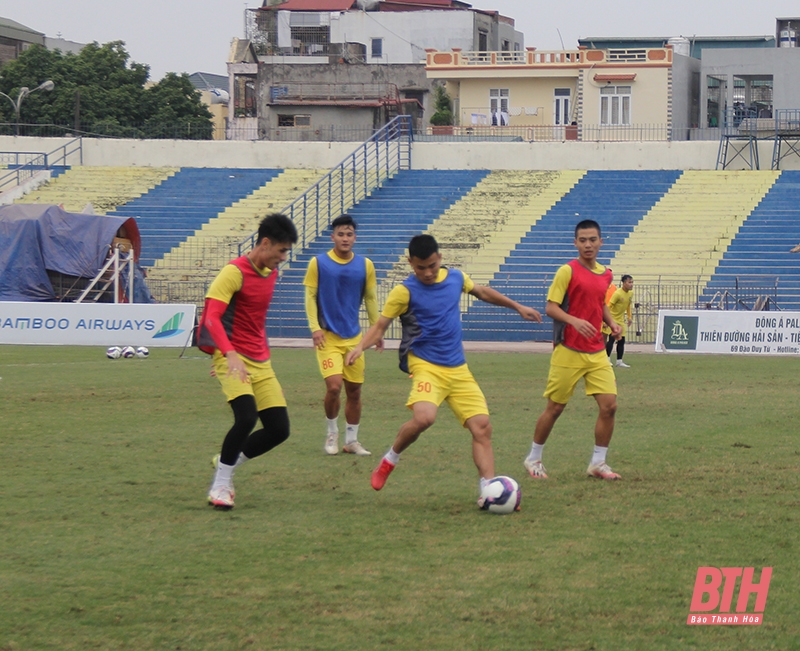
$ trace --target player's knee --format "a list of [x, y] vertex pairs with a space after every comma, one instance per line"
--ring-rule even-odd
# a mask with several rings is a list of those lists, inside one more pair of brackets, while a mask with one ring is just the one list
[[232, 409], [234, 413], [234, 421], [238, 429], [249, 432], [256, 426], [259, 417], [254, 397], [249, 395], [245, 395], [234, 399], [230, 403]]
[[273, 407], [261, 411], [259, 414], [260, 419], [265, 430], [270, 433], [272, 439], [276, 446], [288, 439], [290, 434], [290, 426], [288, 414], [288, 409], [285, 407]]
[[414, 419], [415, 427], [417, 431], [417, 436], [424, 431], [429, 428], [433, 425], [436, 419], [436, 415], [422, 414], [415, 414]]
[[554, 402], [553, 400], [549, 401], [547, 406], [547, 410], [553, 419], [557, 419], [564, 411], [566, 407], [566, 404]]
[[340, 375], [336, 377], [330, 377], [326, 378], [326, 387], [328, 395], [336, 396], [338, 397], [341, 391], [342, 387], [342, 379]]
[[345, 386], [346, 394], [347, 399], [351, 401], [360, 401], [361, 397], [361, 384], [357, 384], [353, 383], [345, 382]]
[[606, 403], [604, 403], [599, 406], [600, 410], [600, 416], [604, 418], [614, 418], [617, 410], [617, 403], [615, 399]]

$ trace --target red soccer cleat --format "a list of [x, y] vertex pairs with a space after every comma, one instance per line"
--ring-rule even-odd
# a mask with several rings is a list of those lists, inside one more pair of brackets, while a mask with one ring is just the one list
[[396, 466], [384, 458], [380, 462], [379, 466], [374, 469], [371, 476], [371, 485], [374, 490], [381, 490], [384, 486], [388, 477]]

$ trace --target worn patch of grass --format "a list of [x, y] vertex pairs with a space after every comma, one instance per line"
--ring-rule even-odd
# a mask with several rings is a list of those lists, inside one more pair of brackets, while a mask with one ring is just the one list
[[[607, 484], [583, 477], [591, 452], [595, 405], [579, 391], [557, 425], [544, 453], [551, 480], [534, 483], [521, 468], [540, 409], [548, 359], [547, 355], [471, 354], [469, 360], [492, 409], [497, 472], [517, 477], [523, 487], [522, 512], [502, 517], [479, 512], [474, 504], [478, 486], [467, 434], [443, 406], [438, 423], [407, 451], [383, 492], [373, 492], [368, 474], [408, 413], [403, 405], [409, 388], [393, 353], [369, 354], [361, 438], [374, 458], [323, 455], [322, 385], [311, 350], [275, 350], [274, 363], [290, 404], [292, 436], [283, 446], [237, 471], [237, 509], [226, 514], [205, 506], [210, 463], [232, 418], [205, 359], [178, 359], [176, 351], [154, 350], [148, 360], [106, 360], [99, 348], [1, 347], [0, 358], [2, 419], [0, 489], [0, 650], [77, 649], [451, 649], [455, 650], [798, 649], [798, 469], [796, 359], [628, 355], [632, 368], [618, 371], [620, 409], [609, 461], [625, 480]], [[685, 622], [699, 565], [774, 567], [763, 626], [688, 627]]]

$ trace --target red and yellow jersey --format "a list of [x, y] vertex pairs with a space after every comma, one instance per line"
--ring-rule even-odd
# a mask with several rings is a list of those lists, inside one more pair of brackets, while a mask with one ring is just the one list
[[246, 255], [234, 260], [223, 268], [208, 290], [202, 317], [198, 329], [198, 348], [211, 355], [217, 348], [223, 355], [232, 350], [254, 361], [262, 362], [271, 358], [266, 331], [266, 319], [278, 274], [277, 270], [257, 269]]
[[612, 272], [598, 263], [593, 270], [588, 269], [576, 259], [559, 268], [548, 292], [547, 300], [557, 303], [567, 313], [592, 324], [597, 331], [594, 337], [590, 339], [583, 336], [574, 327], [562, 322], [554, 321], [554, 346], [560, 343], [570, 349], [585, 353], [594, 353], [605, 350], [605, 344], [601, 332], [606, 292], [612, 280]]

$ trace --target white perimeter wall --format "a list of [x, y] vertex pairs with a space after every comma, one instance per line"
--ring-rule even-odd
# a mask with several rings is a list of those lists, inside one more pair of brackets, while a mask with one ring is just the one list
[[[416, 169], [519, 169], [546, 170], [573, 169], [715, 169], [719, 143], [715, 141], [685, 141], [668, 143], [652, 142], [522, 142], [498, 143], [480, 142], [470, 143], [428, 142], [413, 143], [412, 166]], [[278, 168], [331, 168], [341, 162], [358, 147], [358, 143], [271, 142], [83, 139], [83, 164], [91, 166], [223, 167]], [[67, 143], [68, 139], [44, 139], [2, 136], [0, 140], [0, 152], [50, 152]], [[772, 141], [760, 142], [761, 167], [768, 170], [772, 155]], [[800, 169], [800, 157], [790, 157], [781, 162], [782, 169]], [[739, 160], [729, 169], [744, 169], [743, 161]], [[73, 157], [68, 164], [79, 165], [78, 157]]]

